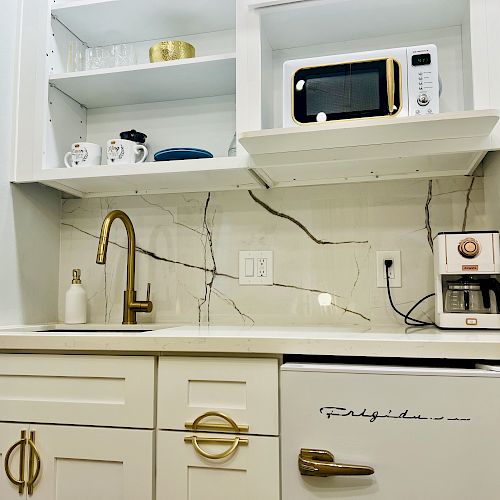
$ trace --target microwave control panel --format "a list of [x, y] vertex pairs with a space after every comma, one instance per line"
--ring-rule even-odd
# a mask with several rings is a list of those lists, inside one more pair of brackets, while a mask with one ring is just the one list
[[439, 113], [439, 89], [438, 60], [437, 49], [435, 45], [429, 45], [427, 46], [411, 47], [407, 48], [408, 88], [408, 92], [409, 116], [427, 115]]

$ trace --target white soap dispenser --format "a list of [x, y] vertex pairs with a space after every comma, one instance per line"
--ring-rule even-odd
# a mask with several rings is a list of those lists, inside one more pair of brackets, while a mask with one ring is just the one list
[[65, 300], [65, 324], [83, 324], [87, 322], [87, 294], [81, 282], [81, 269], [73, 269], [73, 276], [72, 283], [67, 290]]

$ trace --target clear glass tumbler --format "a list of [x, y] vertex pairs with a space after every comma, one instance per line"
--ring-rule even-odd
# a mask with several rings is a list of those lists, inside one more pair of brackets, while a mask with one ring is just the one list
[[84, 52], [83, 47], [81, 43], [77, 41], [72, 41], [68, 44], [67, 57], [67, 71], [70, 72], [80, 71], [84, 70]]
[[118, 44], [113, 46], [114, 52], [114, 66], [126, 66], [133, 65], [137, 64], [137, 59], [135, 49], [132, 44]]

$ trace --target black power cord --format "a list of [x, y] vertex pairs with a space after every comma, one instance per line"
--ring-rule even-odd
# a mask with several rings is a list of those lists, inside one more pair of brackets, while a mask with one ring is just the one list
[[[392, 308], [397, 314], [404, 318], [405, 324], [409, 326], [436, 326], [434, 322], [428, 322], [413, 318], [410, 315], [419, 305], [429, 298], [435, 295], [435, 292], [427, 295], [421, 299], [405, 314], [399, 311], [396, 307], [393, 301], [390, 287], [389, 276], [389, 268], [393, 265], [393, 261], [387, 258], [384, 262], [386, 274], [386, 282], [389, 301]], [[410, 323], [409, 321], [413, 321], [415, 323]]]

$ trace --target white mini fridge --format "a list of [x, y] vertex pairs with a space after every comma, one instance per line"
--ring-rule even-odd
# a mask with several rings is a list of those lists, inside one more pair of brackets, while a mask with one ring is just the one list
[[317, 500], [321, 499], [370, 500], [500, 500], [500, 374], [495, 367], [484, 366], [473, 369], [428, 368], [355, 365], [285, 363], [281, 368], [282, 466], [282, 500]]

